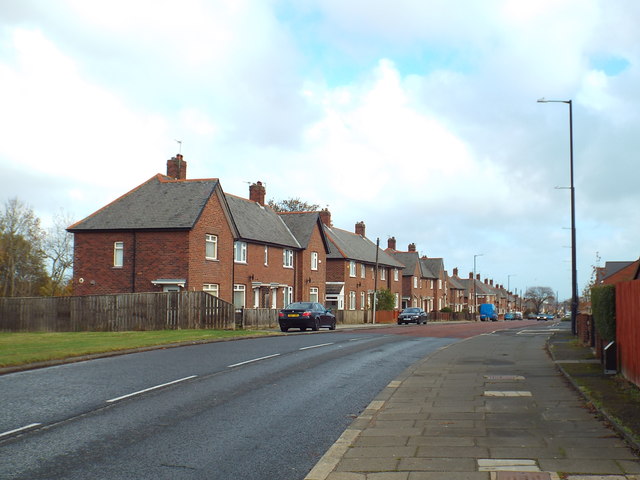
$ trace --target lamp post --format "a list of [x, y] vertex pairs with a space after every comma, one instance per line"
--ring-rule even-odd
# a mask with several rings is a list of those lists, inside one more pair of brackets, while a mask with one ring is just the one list
[[574, 170], [573, 165], [573, 139], [572, 116], [572, 100], [547, 100], [542, 98], [537, 101], [540, 103], [566, 103], [569, 107], [569, 129], [570, 151], [570, 181], [571, 203], [571, 249], [572, 275], [571, 298], [571, 323], [572, 333], [576, 335], [576, 319], [578, 307], [577, 281], [576, 250], [575, 206]]
[[476, 278], [476, 258], [480, 256], [483, 256], [485, 254], [475, 254], [474, 257], [473, 278], [473, 290], [474, 306], [473, 310], [474, 314], [474, 320], [477, 312], [477, 299]]

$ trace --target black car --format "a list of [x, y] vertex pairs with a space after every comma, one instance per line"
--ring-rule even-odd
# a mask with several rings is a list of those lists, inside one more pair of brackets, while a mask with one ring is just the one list
[[279, 312], [279, 323], [281, 331], [286, 332], [291, 328], [299, 328], [302, 332], [309, 328], [315, 331], [322, 327], [335, 331], [336, 325], [336, 317], [320, 303], [314, 302], [295, 302], [287, 306]]
[[405, 308], [399, 315], [397, 321], [398, 324], [410, 323], [414, 323], [418, 324], [422, 323], [427, 324], [428, 315], [423, 309], [415, 307], [411, 307], [409, 308]]

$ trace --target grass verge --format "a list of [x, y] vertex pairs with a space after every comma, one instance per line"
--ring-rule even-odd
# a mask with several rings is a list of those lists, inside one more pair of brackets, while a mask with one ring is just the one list
[[166, 344], [183, 342], [215, 340], [231, 338], [239, 338], [251, 335], [268, 335], [268, 332], [221, 330], [162, 330], [156, 331], [97, 332], [15, 333], [0, 332], [0, 367], [8, 367], [80, 356]]

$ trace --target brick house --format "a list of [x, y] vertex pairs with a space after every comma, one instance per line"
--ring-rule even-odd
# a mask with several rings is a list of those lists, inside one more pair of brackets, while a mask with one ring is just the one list
[[384, 251], [404, 266], [402, 273], [402, 308], [413, 307], [418, 307], [430, 312], [433, 301], [433, 292], [430, 288], [430, 283], [427, 278], [428, 274], [423, 269], [424, 265], [420, 261], [419, 254], [414, 243], [408, 244], [408, 251], [400, 251], [396, 250], [396, 238], [391, 236], [388, 240], [388, 248]]
[[[205, 290], [238, 307], [281, 308], [294, 300], [321, 299], [324, 294], [326, 259], [328, 244], [317, 212], [301, 216], [299, 221], [287, 223], [283, 217], [264, 204], [265, 190], [261, 182], [250, 185], [249, 200], [224, 193], [218, 179], [187, 180], [186, 163], [181, 154], [167, 161], [167, 175], [158, 174], [108, 205], [68, 228], [74, 235], [74, 290], [77, 295], [192, 290]], [[311, 267], [312, 257], [317, 263], [317, 271]]]
[[428, 294], [430, 298], [429, 307], [429, 311], [439, 311], [446, 306], [448, 306], [448, 297], [447, 276], [444, 267], [444, 263], [442, 258], [429, 258], [423, 255], [420, 259], [421, 266], [427, 282]]
[[186, 163], [180, 154], [167, 162], [167, 175], [157, 174], [144, 183], [67, 229], [74, 234], [74, 267], [73, 280], [74, 292], [78, 295], [167, 291], [184, 289], [195, 290], [211, 290], [223, 300], [231, 301], [233, 292], [233, 251], [234, 239], [238, 234], [231, 217], [231, 213], [218, 179], [186, 180]]
[[400, 306], [402, 287], [400, 271], [405, 267], [366, 237], [366, 228], [364, 222], [358, 222], [355, 226], [355, 234], [332, 226], [330, 212], [325, 209], [320, 212], [325, 233], [330, 243], [331, 252], [327, 256], [327, 277], [326, 303], [327, 307], [338, 310], [365, 310], [370, 308], [371, 296], [375, 289], [376, 280], [375, 276], [376, 256], [378, 268], [377, 289], [389, 289], [396, 298], [396, 309]]
[[447, 274], [447, 284], [449, 292], [448, 298], [449, 300], [449, 306], [453, 312], [461, 312], [468, 308], [467, 302], [467, 298], [465, 298], [465, 286], [458, 275], [458, 268], [453, 268], [453, 275], [449, 276]]

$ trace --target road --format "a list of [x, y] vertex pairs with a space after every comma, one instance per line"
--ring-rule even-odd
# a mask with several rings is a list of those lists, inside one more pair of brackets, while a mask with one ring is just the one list
[[435, 324], [374, 329], [298, 334], [163, 349], [0, 376], [0, 479], [301, 479], [352, 421], [386, 385], [408, 367], [430, 353], [460, 339], [499, 328], [513, 328], [532, 323], [527, 321], [480, 324]]

